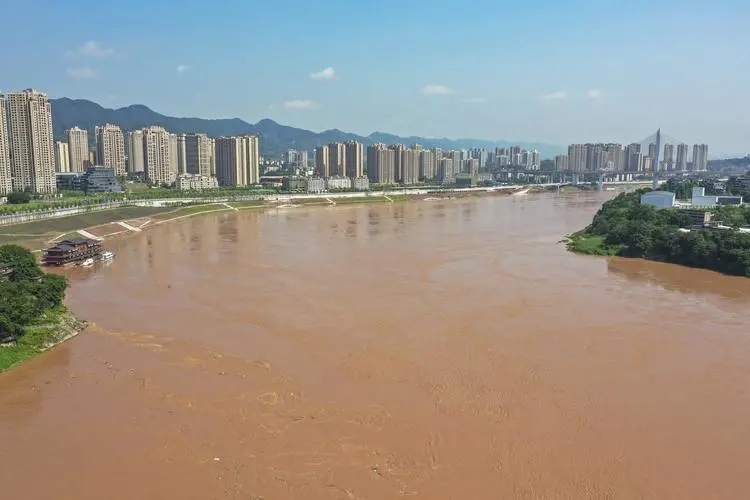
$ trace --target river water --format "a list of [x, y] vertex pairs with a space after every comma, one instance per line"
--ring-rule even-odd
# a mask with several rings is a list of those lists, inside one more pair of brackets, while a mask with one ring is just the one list
[[3, 498], [100, 500], [141, 499], [545, 499], [734, 499], [748, 497], [747, 465], [750, 461], [750, 280], [668, 265], [571, 255], [558, 240], [587, 224], [608, 193], [477, 198], [376, 206], [346, 206], [216, 214], [164, 224], [124, 240], [108, 242], [117, 259], [105, 268], [70, 270], [69, 306], [93, 325], [81, 336], [0, 376], [0, 486]]

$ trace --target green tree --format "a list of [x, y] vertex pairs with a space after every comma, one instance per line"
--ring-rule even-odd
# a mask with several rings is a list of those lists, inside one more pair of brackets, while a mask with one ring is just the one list
[[10, 281], [20, 281], [38, 277], [42, 275], [42, 271], [33, 254], [28, 250], [17, 245], [4, 245], [0, 247], [0, 263], [9, 264], [14, 269], [10, 276]]
[[31, 193], [24, 191], [15, 191], [17, 192], [12, 192], [7, 195], [7, 202], [10, 204], [28, 204], [31, 200]]

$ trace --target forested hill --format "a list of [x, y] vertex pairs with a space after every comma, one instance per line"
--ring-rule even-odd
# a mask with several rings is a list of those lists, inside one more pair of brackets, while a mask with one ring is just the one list
[[[278, 158], [288, 149], [297, 149], [311, 152], [315, 148], [328, 143], [355, 140], [367, 145], [379, 142], [411, 144], [417, 143], [425, 147], [438, 147], [453, 149], [508, 147], [513, 144], [506, 141], [489, 141], [474, 139], [459, 139], [455, 140], [444, 138], [405, 137], [379, 132], [363, 136], [334, 129], [318, 132], [282, 125], [270, 119], [263, 119], [253, 125], [239, 118], [212, 119], [172, 117], [160, 114], [143, 105], [133, 105], [117, 109], [109, 109], [89, 100], [62, 98], [51, 100], [55, 138], [62, 139], [67, 129], [77, 126], [88, 130], [90, 141], [94, 140], [93, 133], [95, 126], [107, 123], [119, 125], [124, 131], [141, 128], [151, 125], [159, 125], [174, 133], [205, 133], [212, 137], [249, 134], [258, 134], [261, 138], [261, 154]], [[551, 157], [564, 151], [561, 147], [544, 143], [520, 142], [521, 147], [539, 150], [543, 157]]]

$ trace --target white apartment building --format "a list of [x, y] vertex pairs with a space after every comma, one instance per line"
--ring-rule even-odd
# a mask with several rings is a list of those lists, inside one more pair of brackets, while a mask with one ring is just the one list
[[9, 145], [9, 140], [7, 130], [7, 117], [4, 97], [0, 94], [0, 196], [6, 195], [12, 191], [12, 184], [10, 158]]
[[57, 192], [54, 168], [54, 148], [51, 107], [47, 95], [32, 89], [27, 89], [20, 92], [10, 92], [5, 95], [5, 101], [8, 129], [7, 128], [12, 185], [14, 191], [29, 188], [36, 193], [50, 194]]
[[321, 177], [309, 177], [307, 183], [307, 193], [323, 193], [326, 188], [326, 184], [325, 180]]
[[334, 176], [327, 179], [326, 184], [328, 190], [340, 190], [351, 189], [352, 185], [352, 181], [350, 178], [341, 176]]
[[401, 151], [401, 182], [406, 185], [417, 184], [419, 181], [420, 150], [408, 148]]
[[218, 188], [218, 182], [216, 178], [208, 176], [196, 174], [182, 174], [178, 176], [176, 183], [176, 187], [181, 190], [196, 190], [198, 191], [206, 189], [214, 189]]
[[102, 166], [113, 169], [116, 176], [126, 176], [125, 153], [125, 147], [124, 136], [119, 126], [110, 124], [105, 124], [104, 126], [96, 127], [95, 132], [97, 152], [97, 163]]
[[178, 157], [178, 139], [176, 134], [170, 133], [168, 134], [169, 138], [168, 140], [169, 146], [169, 170], [171, 173], [173, 180], [175, 180], [179, 172]]
[[220, 137], [215, 140], [216, 176], [220, 185], [225, 186], [248, 186], [258, 184], [260, 179], [259, 170], [260, 161], [258, 136], [237, 136], [235, 137]]
[[150, 126], [143, 130], [143, 149], [144, 169], [145, 175], [147, 180], [156, 185], [167, 184], [172, 184], [176, 178], [171, 168], [172, 162], [170, 156], [170, 135], [164, 128], [157, 126]]
[[145, 168], [143, 135], [144, 135], [142, 130], [134, 130], [127, 133], [127, 171], [132, 174], [135, 173], [144, 172]]
[[71, 172], [84, 172], [90, 164], [89, 159], [88, 136], [87, 131], [78, 127], [73, 127], [67, 131], [68, 144], [69, 148], [69, 163]]
[[353, 188], [358, 191], [368, 191], [370, 182], [369, 183], [369, 178], [365, 176], [361, 176], [354, 179], [353, 184]]
[[55, 141], [55, 172], [60, 173], [65, 173], [70, 172], [69, 154], [69, 150], [68, 143], [63, 141]]

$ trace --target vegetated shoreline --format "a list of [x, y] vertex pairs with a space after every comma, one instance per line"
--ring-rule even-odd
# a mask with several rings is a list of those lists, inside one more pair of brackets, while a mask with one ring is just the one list
[[[615, 256], [656, 261], [709, 270], [732, 276], [750, 277], [750, 234], [742, 233], [732, 229], [696, 228], [689, 216], [675, 209], [658, 209], [652, 206], [640, 204], [640, 195], [649, 190], [639, 190], [633, 193], [623, 194], [604, 203], [588, 227], [565, 237], [566, 249], [575, 253], [599, 256]], [[741, 217], [750, 225], [750, 207], [722, 207], [715, 210], [722, 216]]]
[[33, 324], [26, 328], [26, 333], [17, 339], [0, 345], [0, 373], [7, 371], [20, 365], [24, 362], [73, 338], [81, 333], [88, 326], [87, 322], [75, 316], [64, 304], [60, 306], [51, 308], [45, 311], [44, 315]]

